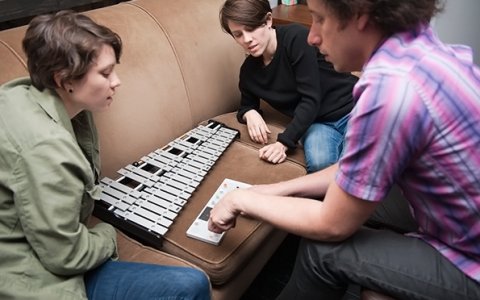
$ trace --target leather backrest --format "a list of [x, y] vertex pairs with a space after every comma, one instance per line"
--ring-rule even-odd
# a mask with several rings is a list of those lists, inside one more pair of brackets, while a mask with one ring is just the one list
[[[96, 21], [111, 28], [121, 36], [124, 46], [121, 62], [116, 69], [123, 84], [117, 90], [112, 106], [109, 110], [95, 115], [101, 143], [102, 175], [117, 178], [116, 171], [180, 136], [204, 120], [225, 112], [234, 111], [239, 104], [238, 81], [239, 68], [244, 57], [242, 51], [229, 36], [222, 31], [219, 22], [218, 13], [223, 0], [204, 0], [200, 1], [182, 0], [169, 1], [147, 0], [137, 0], [85, 12]], [[0, 31], [0, 84], [19, 76], [27, 76], [25, 57], [20, 46], [27, 26]]]
[[231, 36], [222, 31], [219, 19], [219, 11], [225, 0], [208, 0], [196, 1], [188, 0], [160, 1], [165, 4], [158, 5], [159, 1], [139, 0], [130, 3], [148, 11], [155, 19], [166, 33], [176, 54], [177, 61], [183, 75], [194, 124], [226, 112], [236, 110], [239, 104], [238, 79], [240, 66], [245, 57], [243, 50], [236, 43]]

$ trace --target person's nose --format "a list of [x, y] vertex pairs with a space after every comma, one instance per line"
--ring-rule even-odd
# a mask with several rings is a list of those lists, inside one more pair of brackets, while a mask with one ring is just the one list
[[112, 75], [111, 82], [111, 86], [113, 89], [121, 85], [121, 81], [119, 77], [115, 71], [113, 71], [111, 75]]
[[243, 40], [245, 44], [247, 44], [251, 43], [252, 39], [252, 37], [251, 33], [247, 32], [243, 32]]
[[320, 47], [322, 41], [319, 33], [317, 27], [316, 29], [314, 24], [312, 24], [310, 28], [309, 33], [307, 39], [308, 44], [312, 45], [310, 46]]

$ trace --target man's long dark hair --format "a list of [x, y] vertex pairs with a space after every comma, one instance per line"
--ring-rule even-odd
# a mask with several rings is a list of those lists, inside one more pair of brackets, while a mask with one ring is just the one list
[[412, 30], [420, 24], [425, 24], [429, 23], [433, 16], [443, 10], [444, 4], [442, 0], [307, 0], [310, 1], [322, 1], [330, 12], [331, 12], [344, 24], [353, 17], [358, 14], [368, 14], [372, 23], [386, 34], [388, 35], [399, 32]]

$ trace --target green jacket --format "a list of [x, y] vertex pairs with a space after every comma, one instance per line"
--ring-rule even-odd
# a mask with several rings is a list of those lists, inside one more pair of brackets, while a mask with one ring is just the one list
[[112, 226], [102, 223], [90, 229], [85, 226], [92, 211], [95, 199], [99, 199], [100, 189], [97, 184], [99, 173], [99, 159], [97, 133], [91, 113], [84, 111], [71, 120], [68, 115], [60, 98], [50, 90], [40, 91], [31, 85], [30, 79], [22, 78], [10, 82], [0, 87], [0, 299], [86, 299], [83, 274], [116, 254], [116, 233]]

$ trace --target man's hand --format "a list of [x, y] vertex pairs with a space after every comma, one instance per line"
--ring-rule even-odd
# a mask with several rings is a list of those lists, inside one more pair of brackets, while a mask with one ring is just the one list
[[244, 189], [239, 189], [229, 192], [211, 209], [208, 224], [208, 229], [213, 232], [217, 233], [221, 233], [235, 227], [236, 223], [236, 219], [241, 212], [241, 211], [235, 208], [234, 203], [236, 197], [240, 199], [245, 191]]
[[243, 117], [246, 122], [249, 135], [252, 140], [257, 143], [263, 144], [267, 144], [268, 140], [268, 136], [271, 132], [267, 126], [264, 120], [260, 114], [256, 110], [252, 109], [245, 113]]
[[276, 143], [272, 144], [262, 147], [259, 151], [259, 157], [264, 160], [274, 164], [282, 163], [287, 158], [286, 151], [289, 149], [281, 143], [277, 141]]

